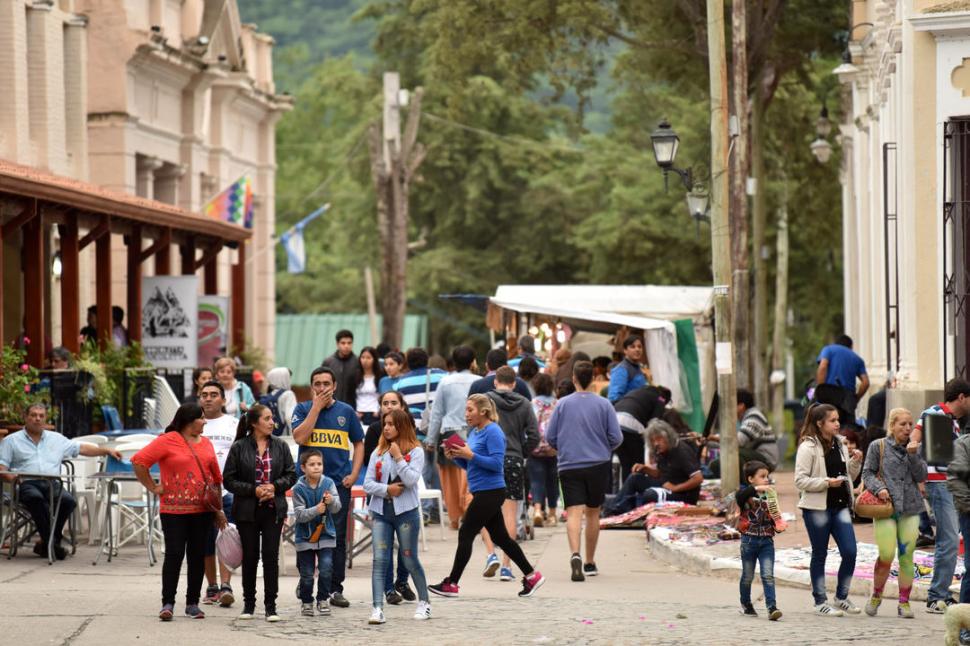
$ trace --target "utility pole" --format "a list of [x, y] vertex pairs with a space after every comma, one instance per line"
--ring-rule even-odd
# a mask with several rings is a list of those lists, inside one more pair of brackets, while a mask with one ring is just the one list
[[777, 254], [776, 287], [772, 357], [773, 380], [771, 405], [772, 417], [771, 422], [776, 434], [781, 434], [784, 427], [784, 404], [785, 382], [777, 377], [778, 373], [784, 371], [787, 357], [786, 351], [788, 277], [788, 261], [789, 249], [787, 199], [787, 185], [783, 195], [777, 223]]
[[746, 388], [752, 388], [752, 357], [750, 341], [751, 318], [750, 313], [751, 292], [749, 282], [748, 223], [748, 205], [747, 188], [749, 171], [748, 80], [746, 2], [736, 0], [731, 3], [732, 9], [732, 53], [733, 111], [737, 127], [732, 148], [731, 169], [730, 222], [732, 247], [732, 314], [736, 383]]
[[731, 315], [732, 300], [731, 233], [728, 208], [729, 190], [728, 159], [728, 106], [727, 69], [724, 34], [724, 6], [722, 0], [707, 0], [707, 25], [711, 112], [711, 188], [710, 197], [715, 319], [717, 388], [719, 397], [718, 413], [721, 457], [721, 493], [733, 492], [738, 486], [739, 474], [736, 422], [736, 387], [734, 378]]
[[[377, 199], [378, 231], [381, 254], [381, 310], [383, 317], [383, 340], [396, 348], [402, 345], [406, 300], [406, 281], [408, 250], [409, 198], [410, 184], [426, 153], [425, 147], [416, 142], [421, 113], [422, 88], [417, 88], [412, 97], [401, 91], [399, 73], [387, 71], [383, 77], [383, 127], [371, 126], [369, 133], [369, 146], [372, 178]], [[410, 103], [403, 138], [401, 132], [400, 109]]]
[[753, 95], [751, 123], [751, 167], [755, 185], [755, 192], [752, 202], [752, 249], [755, 280], [754, 291], [754, 318], [752, 347], [754, 388], [755, 400], [759, 406], [768, 399], [769, 392], [767, 375], [768, 323], [767, 295], [768, 285], [767, 271], [768, 249], [765, 243], [766, 214], [767, 210], [766, 197], [766, 178], [764, 160], [764, 104], [763, 80], [758, 77]]

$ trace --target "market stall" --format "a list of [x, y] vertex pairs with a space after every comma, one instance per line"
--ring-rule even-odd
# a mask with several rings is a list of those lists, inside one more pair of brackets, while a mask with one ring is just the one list
[[655, 382], [671, 389], [674, 406], [684, 414], [691, 426], [701, 424], [715, 389], [712, 288], [687, 286], [619, 285], [500, 285], [489, 302], [487, 324], [492, 329], [514, 338], [545, 323], [556, 331], [543, 348], [550, 351], [561, 344], [574, 349], [582, 349], [590, 354], [613, 354], [617, 332], [623, 329], [642, 332], [645, 340], [647, 360]]

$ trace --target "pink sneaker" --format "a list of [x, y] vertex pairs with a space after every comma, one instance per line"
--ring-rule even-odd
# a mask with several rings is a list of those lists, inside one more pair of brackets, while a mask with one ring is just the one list
[[459, 593], [459, 586], [453, 583], [446, 577], [441, 583], [434, 585], [429, 585], [428, 587], [429, 591], [438, 595], [446, 597], [458, 597]]
[[518, 594], [519, 597], [529, 597], [533, 595], [537, 589], [544, 584], [545, 580], [541, 573], [537, 570], [531, 574], [523, 578], [523, 588]]

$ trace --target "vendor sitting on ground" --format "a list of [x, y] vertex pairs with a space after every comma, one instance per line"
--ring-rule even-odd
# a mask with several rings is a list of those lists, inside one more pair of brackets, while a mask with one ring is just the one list
[[617, 495], [604, 505], [603, 516], [609, 516], [623, 514], [643, 504], [670, 501], [676, 501], [692, 504], [697, 503], [703, 478], [695, 448], [690, 443], [682, 441], [672, 426], [663, 420], [653, 419], [648, 424], [646, 434], [654, 464], [636, 464]]
[[[0, 476], [9, 482], [15, 481], [15, 475], [2, 473], [6, 471], [43, 475], [58, 475], [61, 471], [61, 463], [64, 459], [75, 458], [79, 455], [91, 457], [106, 455], [122, 459], [117, 450], [71, 440], [56, 432], [45, 430], [48, 409], [42, 404], [34, 404], [27, 408], [25, 428], [8, 436], [0, 444]], [[25, 479], [20, 482], [19, 501], [29, 512], [40, 535], [40, 540], [33, 549], [37, 555], [46, 557], [48, 551], [47, 543], [51, 528], [49, 505], [51, 487], [55, 488], [53, 494], [60, 496], [60, 505], [54, 525], [54, 539], [53, 550], [57, 559], [63, 560], [68, 552], [61, 546], [63, 528], [76, 506], [76, 501], [62, 486], [60, 482], [40, 479]]]

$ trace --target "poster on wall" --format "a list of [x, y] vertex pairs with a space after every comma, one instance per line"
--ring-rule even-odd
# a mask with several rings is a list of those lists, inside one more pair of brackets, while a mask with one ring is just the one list
[[143, 278], [142, 289], [142, 344], [146, 359], [156, 367], [165, 368], [196, 367], [198, 350], [198, 278], [194, 276], [153, 276]]
[[227, 355], [229, 305], [229, 298], [224, 296], [204, 295], [198, 297], [198, 365], [203, 366], [213, 365], [216, 358]]

